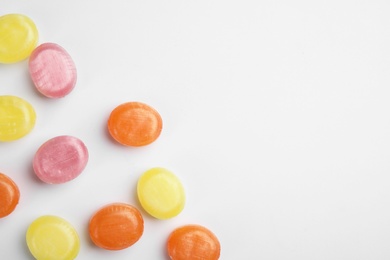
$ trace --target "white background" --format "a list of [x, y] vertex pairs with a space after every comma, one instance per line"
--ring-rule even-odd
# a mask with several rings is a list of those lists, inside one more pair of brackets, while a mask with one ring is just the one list
[[[29, 78], [27, 62], [0, 66], [0, 94], [17, 95], [29, 101], [36, 109], [37, 121], [33, 132], [18, 141], [0, 144], [0, 170], [14, 179], [21, 191], [20, 203], [12, 214], [0, 220], [0, 259], [32, 259], [25, 242], [25, 232], [33, 219], [46, 214], [57, 215], [69, 221], [78, 231], [81, 241], [81, 248], [78, 259], [147, 259], [153, 260], [166, 259], [165, 243], [170, 231], [181, 225], [194, 223], [203, 225], [213, 231], [221, 241], [221, 260], [261, 259], [274, 260], [347, 260], [390, 260], [390, 2], [377, 0], [280, 1], [270, 0], [192, 0], [96, 1], [0, 0], [0, 14], [21, 13], [35, 21], [40, 34], [40, 43], [53, 42], [62, 45], [74, 59], [78, 72], [78, 81], [75, 90], [63, 99], [53, 100], [41, 96], [34, 88]], [[100, 249], [93, 245], [88, 236], [88, 221], [96, 210], [108, 203], [127, 202], [140, 208], [135, 195], [135, 187], [140, 174], [154, 166], [166, 167], [179, 177], [186, 189], [187, 201], [183, 213], [170, 220], [156, 220], [142, 211], [145, 221], [145, 231], [139, 242], [125, 250], [113, 252]], [[64, 134], [76, 136], [85, 142], [89, 150], [90, 160], [84, 172], [73, 181], [60, 185], [47, 185], [36, 179], [32, 169], [32, 159], [39, 146], [49, 138]], [[106, 122], [113, 107], [128, 101], [143, 101], [159, 111], [164, 123], [162, 134], [156, 142], [141, 148], [124, 147], [114, 142], [107, 133]]]

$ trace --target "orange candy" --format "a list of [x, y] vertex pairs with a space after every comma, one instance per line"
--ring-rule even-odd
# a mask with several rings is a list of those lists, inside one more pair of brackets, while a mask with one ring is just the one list
[[218, 238], [209, 230], [202, 226], [198, 225], [187, 225], [178, 228], [173, 231], [170, 235], [168, 239], [167, 245], [167, 249], [170, 259], [175, 260], [196, 260], [200, 259], [205, 260], [215, 260], [219, 259], [220, 253], [220, 244]]
[[119, 105], [111, 113], [108, 122], [108, 130], [112, 137], [121, 144], [129, 146], [142, 146], [150, 144], [158, 138], [162, 129], [162, 120], [160, 114], [153, 108], [146, 104], [139, 102], [130, 102]]
[[130, 205], [122, 203], [114, 203], [106, 206], [97, 211], [90, 220], [89, 227], [89, 234], [95, 245], [104, 249], [111, 250], [120, 250], [129, 247], [138, 241], [143, 234], [144, 226], [144, 221], [142, 216], [138, 209]]
[[19, 190], [17, 186], [13, 181], [12, 179], [5, 175], [0, 173], [0, 218], [6, 217], [7, 216], [14, 211], [15, 208], [19, 201], [20, 194]]

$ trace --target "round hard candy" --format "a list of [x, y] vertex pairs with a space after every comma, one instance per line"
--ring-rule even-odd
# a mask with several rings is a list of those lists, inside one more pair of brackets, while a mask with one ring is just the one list
[[89, 227], [89, 231], [90, 237], [94, 244], [104, 249], [111, 250], [121, 250], [129, 247], [138, 241], [142, 235], [144, 230], [144, 221], [142, 216], [138, 209], [130, 205], [122, 203], [114, 203], [105, 206], [97, 211], [90, 220]]
[[0, 63], [13, 63], [18, 62], [25, 59], [29, 56], [36, 46], [38, 42], [38, 31], [33, 21], [28, 17], [24, 15], [20, 14], [8, 14], [0, 17]]
[[184, 189], [179, 179], [171, 172], [163, 168], [157, 167], [149, 170], [142, 174], [137, 183], [137, 192], [140, 203], [147, 212], [154, 217], [160, 219], [169, 219], [179, 214], [183, 210], [185, 203], [185, 194]]
[[18, 187], [15, 183], [11, 178], [4, 174], [0, 173], [0, 218], [6, 217], [7, 216], [13, 212], [19, 202], [20, 194]]
[[89, 156], [87, 148], [81, 140], [72, 136], [57, 136], [47, 141], [39, 147], [35, 155], [33, 161], [33, 168], [38, 178], [47, 183], [52, 184], [58, 184], [67, 182], [79, 176], [86, 166], [88, 161]]
[[162, 129], [162, 120], [160, 114], [155, 109], [148, 105], [140, 102], [130, 102], [119, 105], [111, 113], [108, 122], [108, 130], [112, 137], [118, 142], [124, 145], [131, 146], [142, 146], [147, 145], [155, 141], [159, 136]]
[[34, 127], [36, 119], [36, 114], [34, 109], [32, 105], [23, 99], [15, 96], [0, 96], [0, 141], [13, 141], [21, 138], [29, 133]]
[[199, 225], [186, 225], [178, 228], [173, 231], [170, 235], [167, 242], [167, 248], [168, 254], [171, 260], [195, 260], [199, 259], [206, 260], [215, 260], [219, 259], [220, 255], [220, 243], [217, 237], [211, 231], [204, 227]]
[[26, 239], [27, 245], [32, 255], [38, 260], [42, 259], [70, 260], [75, 259], [79, 253], [80, 245], [79, 237], [73, 226], [68, 222], [60, 217], [47, 215], [48, 216], [42, 216], [33, 221], [28, 228], [26, 235]]
[[60, 98], [69, 94], [75, 87], [77, 79], [77, 74], [76, 67], [71, 57], [65, 49], [59, 45], [54, 43], [43, 43], [36, 48], [32, 53], [29, 60], [29, 70], [32, 81], [39, 92], [45, 96], [51, 98]]

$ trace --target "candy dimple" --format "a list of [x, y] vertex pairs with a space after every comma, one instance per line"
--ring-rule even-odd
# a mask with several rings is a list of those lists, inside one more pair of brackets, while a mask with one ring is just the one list
[[0, 141], [13, 141], [21, 138], [29, 133], [33, 128], [35, 124], [36, 116], [35, 111], [31, 104], [21, 98], [14, 96], [0, 96]]
[[108, 122], [108, 130], [112, 137], [121, 144], [129, 146], [142, 146], [147, 145], [155, 141], [160, 135], [162, 128], [162, 120], [160, 114], [155, 109], [148, 105], [140, 102], [129, 102], [120, 105], [111, 112]]
[[179, 214], [183, 210], [185, 203], [185, 194], [184, 189], [179, 179], [172, 173], [166, 169], [157, 167], [145, 172], [138, 181], [137, 188], [137, 192], [140, 203], [147, 212], [154, 217], [160, 219], [169, 219]]
[[185, 225], [174, 230], [170, 235], [167, 242], [167, 249], [170, 259], [175, 260], [195, 260], [199, 259], [206, 260], [215, 260], [219, 259], [220, 253], [220, 243], [217, 237], [211, 231], [204, 227], [199, 225]]
[[34, 49], [38, 42], [38, 31], [33, 21], [28, 17], [24, 15], [18, 14], [8, 14], [0, 17], [0, 63], [14, 63], [26, 59], [31, 53]]
[[65, 96], [71, 92], [74, 88], [77, 80], [77, 74], [76, 67], [71, 57], [65, 49], [57, 44], [53, 43], [43, 43], [36, 48], [32, 53], [29, 60], [29, 70], [31, 78], [38, 91], [48, 98], [60, 98]]
[[36, 153], [33, 160], [33, 167], [36, 174], [41, 180], [47, 183], [54, 184], [64, 183], [73, 179], [80, 175], [86, 166], [88, 161], [88, 157], [89, 157], [87, 148], [81, 140], [72, 136], [58, 136], [49, 140], [40, 146]]
[[0, 173], [0, 218], [6, 217], [7, 216], [11, 213], [13, 212], [19, 201], [20, 195], [19, 189], [12, 179], [4, 174]]
[[143, 233], [144, 229], [144, 222], [141, 213], [134, 207], [130, 205], [122, 203], [114, 203], [105, 206], [96, 212], [92, 217], [89, 224], [89, 231], [90, 237], [94, 244], [102, 248], [109, 250], [121, 250], [131, 246], [139, 240]]
[[76, 231], [70, 223], [59, 217], [46, 215], [48, 216], [42, 216], [33, 221], [28, 228], [26, 235], [26, 239], [27, 245], [32, 255], [39, 260], [51, 259], [62, 260], [71, 260], [76, 258], [79, 252], [80, 246], [79, 236]]

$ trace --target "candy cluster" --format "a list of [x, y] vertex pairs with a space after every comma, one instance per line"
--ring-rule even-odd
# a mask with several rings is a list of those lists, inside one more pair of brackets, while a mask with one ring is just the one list
[[[15, 63], [28, 58], [29, 71], [33, 83], [38, 91], [47, 98], [62, 98], [69, 94], [76, 87], [77, 75], [76, 67], [68, 52], [56, 43], [44, 43], [38, 46], [38, 31], [33, 21], [25, 15], [17, 14], [8, 14], [0, 17], [0, 63]], [[44, 183], [55, 185], [71, 181], [82, 173], [88, 162], [89, 154], [86, 145], [77, 137], [64, 135], [52, 138], [43, 143], [36, 151], [32, 164], [36, 176]], [[88, 229], [90, 238], [95, 245], [106, 250], [121, 250], [129, 247], [141, 239], [144, 229], [144, 221], [141, 212], [133, 205], [115, 202], [104, 206], [91, 215]], [[161, 116], [153, 107], [141, 102], [126, 102], [113, 109], [108, 119], [107, 126], [111, 137], [124, 146], [138, 147], [151, 144], [160, 136], [163, 125]], [[37, 259], [76, 259], [80, 248], [80, 240], [76, 230], [69, 222], [59, 216], [45, 215], [33, 220], [26, 232], [26, 243], [32, 255]], [[148, 170], [138, 179], [137, 194], [140, 204], [147, 213], [158, 219], [169, 219], [178, 215], [185, 207], [185, 191], [178, 177], [167, 169], [158, 167]], [[166, 242], [167, 253], [171, 259], [195, 259], [214, 260], [220, 257], [220, 244], [216, 236], [209, 230], [202, 226], [192, 224], [179, 227], [172, 231]], [[14, 96], [0, 96], [0, 141], [5, 142], [17, 140], [28, 134], [35, 126], [36, 113], [32, 105], [22, 98]], [[0, 218], [10, 215], [19, 203], [20, 193], [17, 185], [9, 176], [0, 173]]]

